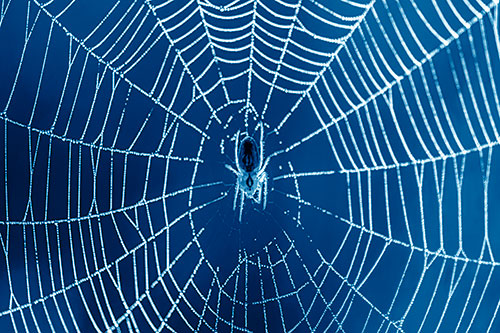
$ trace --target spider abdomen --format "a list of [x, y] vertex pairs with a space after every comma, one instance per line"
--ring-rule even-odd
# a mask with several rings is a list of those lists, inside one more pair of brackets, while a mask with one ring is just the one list
[[255, 140], [251, 137], [247, 137], [243, 139], [239, 147], [239, 151], [238, 155], [239, 159], [239, 163], [246, 172], [252, 172], [259, 164], [259, 157], [258, 146]]

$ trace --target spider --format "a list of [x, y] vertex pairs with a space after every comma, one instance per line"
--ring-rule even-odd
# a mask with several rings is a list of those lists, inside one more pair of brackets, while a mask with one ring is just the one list
[[245, 197], [252, 199], [256, 203], [260, 204], [263, 198], [263, 209], [266, 208], [267, 201], [268, 179], [265, 170], [269, 161], [269, 156], [264, 162], [264, 148], [263, 144], [264, 136], [262, 123], [260, 123], [260, 139], [259, 146], [253, 137], [246, 135], [239, 143], [240, 132], [236, 132], [235, 155], [235, 159], [236, 169], [227, 164], [224, 166], [236, 175], [235, 195], [233, 205], [233, 210], [236, 210], [238, 198], [241, 194], [240, 204], [239, 219], [240, 223], [241, 221]]

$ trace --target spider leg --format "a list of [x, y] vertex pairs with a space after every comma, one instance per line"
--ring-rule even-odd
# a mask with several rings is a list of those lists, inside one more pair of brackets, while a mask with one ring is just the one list
[[262, 122], [259, 123], [260, 129], [260, 149], [259, 164], [258, 168], [259, 170], [261, 169], [263, 164], [264, 150], [264, 146], [263, 142], [264, 138], [264, 133], [263, 128], [264, 130], [264, 126]]
[[240, 190], [239, 183], [237, 180], [235, 190], [235, 195], [233, 205], [233, 210], [236, 210], [237, 200]]
[[241, 222], [242, 214], [244, 203], [245, 194], [242, 190], [241, 192], [241, 198], [240, 207], [239, 218], [239, 222]]
[[[259, 204], [261, 203], [262, 195], [262, 187], [260, 184], [259, 187], [257, 189], [257, 197], [255, 198], [254, 199], [255, 202]], [[260, 183], [260, 180], [259, 181]]]
[[270, 159], [272, 155], [271, 155], [269, 156], [265, 159], [265, 160], [263, 164], [259, 169], [259, 172], [257, 173], [257, 177], [259, 177], [264, 173], [265, 173], [266, 168], [269, 163]]
[[264, 179], [263, 180], [263, 200], [263, 209], [265, 209], [267, 204], [268, 185], [268, 180], [267, 175], [264, 171], [263, 175]]
[[239, 163], [238, 151], [239, 147], [239, 141], [240, 131], [238, 130], [236, 134], [235, 149], [235, 160], [236, 168], [237, 170], [241, 170], [241, 167]]
[[238, 176], [239, 173], [230, 165], [226, 164], [225, 167], [232, 172]]

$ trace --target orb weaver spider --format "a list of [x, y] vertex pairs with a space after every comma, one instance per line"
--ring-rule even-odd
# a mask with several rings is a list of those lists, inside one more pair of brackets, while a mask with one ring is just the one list
[[236, 132], [235, 153], [235, 159], [236, 169], [226, 163], [226, 168], [233, 172], [236, 176], [235, 195], [233, 205], [233, 210], [236, 210], [238, 198], [239, 194], [241, 197], [240, 202], [239, 221], [241, 221], [245, 197], [251, 199], [259, 205], [263, 200], [263, 209], [266, 208], [267, 201], [268, 179], [267, 174], [265, 171], [269, 161], [270, 156], [264, 160], [264, 127], [262, 123], [256, 126], [260, 126], [260, 140], [258, 145], [255, 139], [247, 134], [240, 142], [240, 131]]

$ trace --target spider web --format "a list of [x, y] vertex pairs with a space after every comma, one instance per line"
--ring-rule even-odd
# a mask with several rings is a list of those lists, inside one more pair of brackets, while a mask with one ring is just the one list
[[[330, 331], [351, 332], [436, 331], [495, 331], [500, 329], [499, 212], [499, 189], [500, 53], [498, 1], [283, 0], [99, 1], [1, 1], [0, 12], [0, 94], [3, 167], [0, 218], [0, 326], [16, 331]], [[246, 201], [241, 225], [232, 207], [236, 178], [223, 166], [234, 163], [234, 134], [239, 130], [255, 136], [259, 122], [265, 126], [264, 157], [270, 156], [268, 208]]]

